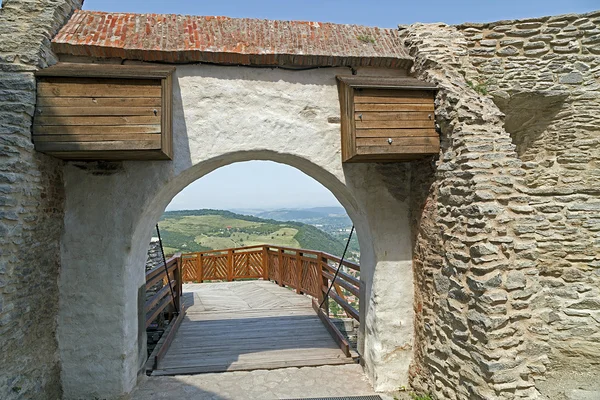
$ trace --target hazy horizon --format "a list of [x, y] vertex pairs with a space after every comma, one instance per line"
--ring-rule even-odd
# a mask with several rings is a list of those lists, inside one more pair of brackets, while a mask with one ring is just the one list
[[176, 195], [167, 207], [165, 211], [204, 209], [237, 210], [259, 210], [290, 209], [324, 207], [342, 207], [333, 194], [321, 184], [315, 180], [294, 167], [270, 161], [248, 161], [231, 164], [218, 169], [193, 182]]

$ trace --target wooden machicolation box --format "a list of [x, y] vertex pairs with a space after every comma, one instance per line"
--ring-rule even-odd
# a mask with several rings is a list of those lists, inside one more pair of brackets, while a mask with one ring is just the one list
[[61, 63], [36, 72], [37, 84], [37, 97], [32, 136], [36, 150], [62, 159], [79, 160], [168, 160], [172, 158], [172, 75], [175, 67], [163, 66]]
[[342, 162], [392, 162], [414, 160], [439, 153], [440, 145], [439, 136], [435, 128], [434, 101], [437, 86], [411, 78], [399, 78], [352, 76], [337, 76], [341, 109]]

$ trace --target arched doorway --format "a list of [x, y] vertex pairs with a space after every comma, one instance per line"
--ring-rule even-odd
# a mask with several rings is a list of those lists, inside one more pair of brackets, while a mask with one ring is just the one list
[[[409, 170], [401, 165], [342, 164], [340, 159], [339, 108], [335, 75], [348, 72], [342, 68], [294, 71], [196, 65], [179, 66], [174, 78], [174, 160], [170, 162], [70, 163], [65, 168], [65, 224], [61, 249], [62, 267], [60, 280], [61, 296], [58, 333], [64, 391], [67, 397], [114, 397], [130, 391], [134, 386], [145, 355], [144, 330], [138, 323], [143, 305], [143, 265], [153, 226], [171, 199], [188, 184], [221, 166], [248, 160], [271, 160], [297, 168], [329, 189], [344, 207], [356, 225], [361, 247], [361, 278], [365, 288], [360, 312], [364, 317], [359, 347], [366, 372], [377, 390], [393, 389], [407, 382], [409, 365], [412, 357], [413, 317], [413, 292], [409, 213], [410, 183]], [[100, 384], [87, 371], [100, 368], [105, 378]]]
[[[176, 293], [183, 292], [184, 315], [167, 312], [170, 323], [152, 320], [165, 307], [169, 310], [169, 286], [155, 286], [147, 293], [146, 326], [150, 326], [148, 349], [150, 361], [146, 363], [147, 373], [156, 376], [295, 367], [350, 364], [357, 362], [356, 335], [359, 325], [360, 272], [355, 243], [349, 252], [343, 251], [352, 223], [337, 200], [325, 187], [295, 168], [268, 161], [250, 161], [224, 166], [196, 180], [174, 197], [159, 223], [167, 260], [175, 253], [174, 287]], [[330, 287], [331, 278], [341, 263], [341, 268], [331, 293], [325, 298], [322, 287]], [[164, 268], [157, 266], [147, 276], [147, 288], [155, 284], [155, 272], [164, 275]], [[161, 331], [165, 331], [163, 340], [157, 339]], [[174, 305], [180, 306], [177, 296]]]

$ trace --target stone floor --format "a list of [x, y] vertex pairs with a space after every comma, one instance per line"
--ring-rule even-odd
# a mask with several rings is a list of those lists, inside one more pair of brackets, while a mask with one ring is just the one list
[[[140, 383], [132, 395], [132, 400], [174, 399], [229, 400], [249, 400], [258, 399], [263, 400], [326, 397], [358, 396], [375, 394], [367, 380], [360, 366], [355, 364], [346, 365], [295, 368], [217, 373], [181, 376], [147, 377]], [[398, 394], [380, 394], [383, 400], [404, 399]]]

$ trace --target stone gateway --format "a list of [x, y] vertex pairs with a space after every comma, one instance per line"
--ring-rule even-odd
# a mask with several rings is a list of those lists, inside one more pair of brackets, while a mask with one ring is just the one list
[[[247, 160], [271, 160], [296, 167], [328, 188], [346, 209], [358, 229], [361, 251], [361, 322], [358, 348], [366, 375], [377, 391], [395, 390], [403, 386], [439, 399], [561, 399], [600, 390], [600, 121], [600, 12], [483, 24], [418, 24], [382, 29], [345, 25], [165, 15], [82, 12], [80, 1], [9, 0], [0, 8], [0, 241], [0, 397], [41, 399], [124, 398], [134, 389], [147, 354], [143, 310], [145, 281], [143, 274], [152, 228], [171, 199], [189, 183], [224, 165]], [[32, 135], [36, 105], [36, 72], [58, 63], [107, 66], [159, 64], [172, 66], [172, 161], [62, 161], [34, 150]], [[342, 163], [339, 75], [374, 81], [418, 80], [435, 89], [434, 114], [440, 149], [434, 156], [392, 163]], [[257, 38], [251, 45], [244, 35], [251, 33]]]

